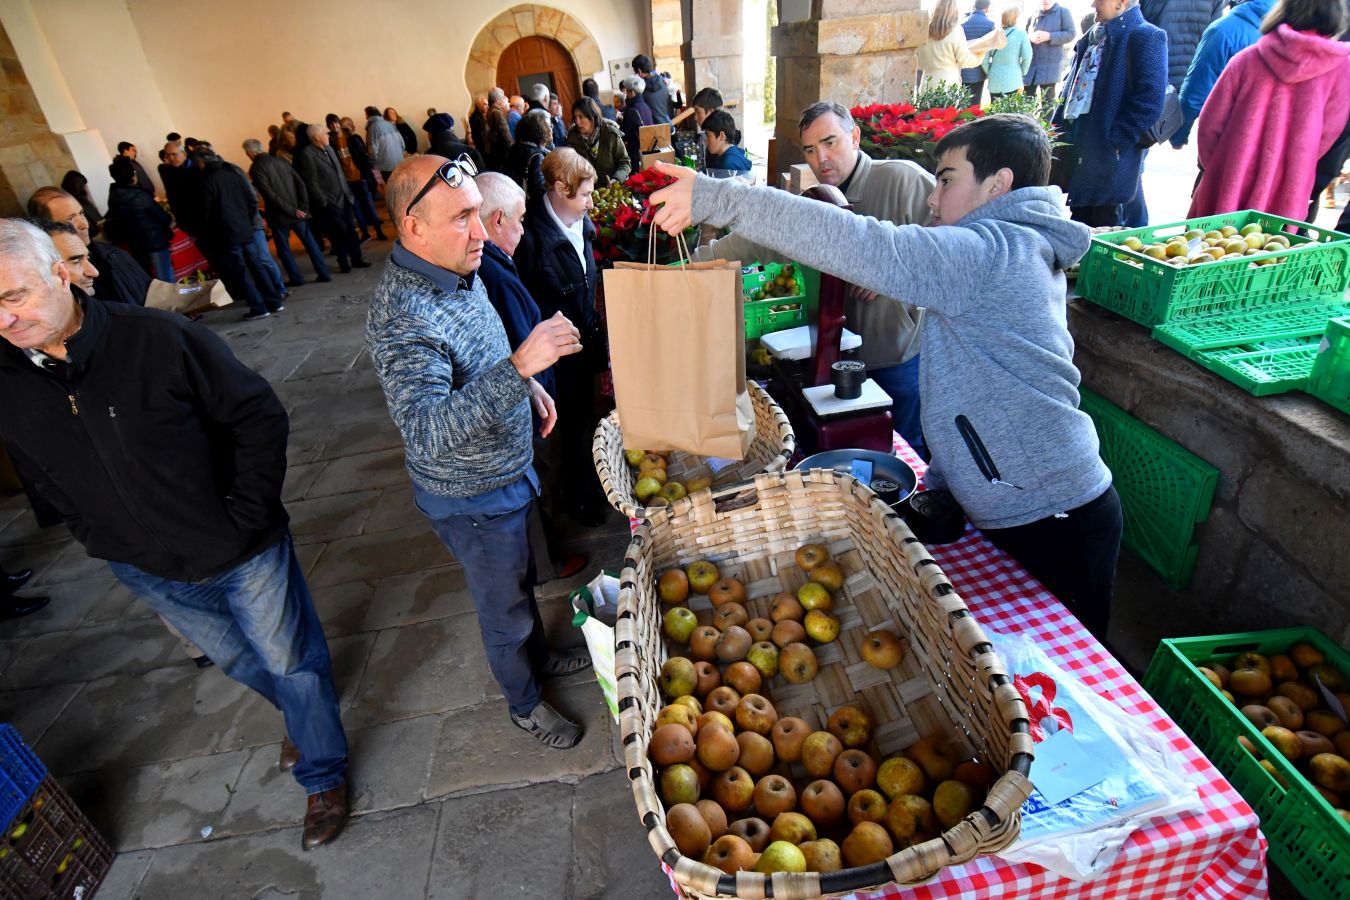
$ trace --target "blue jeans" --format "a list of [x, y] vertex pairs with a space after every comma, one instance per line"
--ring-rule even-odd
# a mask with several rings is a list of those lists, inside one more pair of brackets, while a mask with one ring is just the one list
[[895, 429], [924, 460], [929, 458], [920, 420], [920, 404], [919, 381], [920, 354], [916, 354], [912, 359], [899, 365], [878, 370], [869, 371], [868, 375], [873, 379], [892, 397], [893, 403], [891, 410]]
[[148, 254], [152, 269], [154, 278], [171, 284], [176, 282], [172, 261], [171, 251], [166, 248], [159, 251], [152, 251]]
[[254, 273], [255, 280], [261, 276], [277, 297], [285, 297], [287, 292], [281, 271], [270, 252], [267, 236], [264, 229], [258, 227], [254, 232], [254, 239], [251, 246], [245, 252], [249, 259], [250, 268]]
[[331, 278], [331, 274], [323, 258], [321, 250], [313, 234], [308, 221], [300, 220], [291, 225], [272, 223], [273, 240], [280, 260], [292, 282], [304, 280], [298, 269], [290, 244], [290, 234], [293, 229], [301, 241], [317, 275], [322, 278]]
[[477, 513], [429, 518], [433, 530], [462, 566], [477, 612], [481, 635], [489, 666], [508, 702], [511, 714], [528, 716], [541, 700], [534, 669], [546, 660], [548, 651], [543, 625], [534, 597], [535, 567], [529, 536], [531, 501], [518, 508], [504, 513]]
[[230, 571], [196, 583], [166, 580], [124, 563], [108, 563], [117, 579], [206, 653], [229, 677], [256, 691], [283, 712], [288, 736], [302, 754], [292, 773], [309, 795], [332, 789], [344, 783], [348, 753], [326, 640], [289, 535]]
[[1148, 149], [1142, 151], [1137, 189], [1133, 199], [1121, 205], [1121, 224], [1127, 228], [1138, 228], [1148, 225], [1149, 216], [1146, 204], [1142, 180], [1143, 171], [1148, 154]]
[[355, 216], [362, 238], [366, 237], [367, 228], [373, 228], [377, 234], [381, 232], [381, 221], [375, 208], [369, 187], [364, 180], [347, 182], [354, 198], [354, 208]]

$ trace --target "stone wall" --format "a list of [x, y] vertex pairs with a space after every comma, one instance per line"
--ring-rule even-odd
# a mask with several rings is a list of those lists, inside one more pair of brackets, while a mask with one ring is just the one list
[[[908, 94], [905, 85], [914, 83], [916, 75], [916, 50], [926, 39], [928, 13], [919, 8], [919, 0], [812, 0], [812, 19], [788, 22], [783, 15], [786, 5], [780, 5], [780, 25], [773, 30], [771, 52], [778, 58], [776, 108], [777, 172], [802, 161], [796, 126], [801, 110], [819, 100], [836, 101], [847, 107], [876, 102], [901, 102]], [[777, 173], [769, 173], [776, 184]]]
[[6, 32], [0, 26], [0, 216], [23, 216], [27, 199], [36, 188], [51, 184], [59, 184], [65, 173], [76, 166], [65, 140], [51, 131]]
[[1075, 360], [1083, 375], [1083, 384], [1218, 468], [1221, 472], [1210, 517], [1196, 528], [1200, 548], [1195, 574], [1188, 591], [1172, 592], [1152, 586], [1156, 596], [1147, 599], [1163, 616], [1183, 603], [1186, 617], [1211, 620], [1215, 633], [1312, 624], [1343, 646], [1350, 646], [1350, 418], [1300, 392], [1257, 399], [1150, 338], [1147, 329], [1081, 301], [1069, 305], [1069, 322], [1076, 344]]

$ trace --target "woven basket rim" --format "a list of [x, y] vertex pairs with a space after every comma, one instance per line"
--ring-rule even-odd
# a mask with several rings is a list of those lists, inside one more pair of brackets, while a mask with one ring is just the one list
[[[614, 483], [626, 473], [613, 473], [606, 450], [608, 442], [617, 434], [622, 449], [622, 429], [616, 408], [597, 423], [593, 441], [592, 455], [597, 474], [610, 506], [632, 519], [646, 520], [665, 507], [644, 507], [607, 486]], [[749, 378], [746, 383], [756, 414], [755, 431], [767, 430], [761, 420], [761, 406], [772, 414], [777, 435], [778, 452], [762, 471], [771, 473], [784, 471], [796, 448], [795, 433], [786, 415], [765, 389]], [[748, 481], [738, 481], [736, 485], [743, 485]]]
[[[828, 873], [805, 873], [817, 879], [820, 896], [872, 889], [896, 883], [892, 868], [908, 858], [921, 856], [920, 849], [940, 845], [949, 858], [928, 878], [902, 884], [917, 886], [956, 862], [945, 836], [958, 829], [970, 828], [971, 819], [979, 817], [992, 829], [1011, 824], [1007, 844], [1016, 838], [1020, 807], [1033, 790], [1029, 775], [1034, 755], [1029, 751], [1013, 751], [1008, 770], [1002, 773], [990, 790], [1001, 789], [1022, 795], [1009, 818], [1001, 820], [986, 806], [971, 813], [964, 820], [926, 843], [900, 849], [885, 860]], [[670, 516], [686, 511], [693, 503], [687, 496], [668, 508], [656, 508], [654, 516], [639, 523], [626, 550], [618, 600], [618, 621], [636, 618], [638, 576], [635, 567], [644, 547], [652, 543], [652, 529], [662, 527]], [[717, 881], [717, 898], [770, 897], [776, 875], [741, 871], [733, 875], [721, 874]], [[617, 688], [623, 734], [635, 734], [645, 756], [648, 739], [641, 736], [640, 711], [643, 700], [633, 688], [635, 677], [619, 674]], [[859, 489], [871, 494], [870, 506], [903, 529], [909, 530], [895, 512], [852, 475], [828, 469], [814, 469], [801, 474], [804, 480], [836, 484], [842, 493]], [[759, 487], [785, 484], [788, 472], [758, 474], [752, 483], [730, 485], [711, 492], [713, 501], [732, 500], [727, 511], [755, 504]], [[1013, 684], [1001, 657], [986, 636], [985, 641], [971, 647], [968, 653], [973, 661], [983, 659], [988, 687], [992, 690]], [[943, 598], [952, 609], [947, 621], [949, 626], [958, 619], [974, 616], [944, 575], [942, 582], [952, 591]], [[1026, 736], [1026, 746], [1030, 748], [1029, 717], [1024, 704], [1017, 698], [1014, 715], [1008, 717], [1012, 734]], [[677, 863], [706, 865], [671, 848], [661, 858], [681, 887], [695, 890], [681, 880]], [[664, 822], [652, 812], [643, 821], [649, 833], [664, 828]], [[628, 769], [635, 799], [641, 808], [638, 781], [640, 770]], [[746, 489], [755, 489], [756, 498], [747, 502]], [[935, 587], [925, 587], [925, 593], [935, 601]]]

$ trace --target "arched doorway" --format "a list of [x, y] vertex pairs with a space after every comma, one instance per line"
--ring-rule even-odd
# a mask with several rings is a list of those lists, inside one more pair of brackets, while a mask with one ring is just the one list
[[[562, 48], [572, 67], [571, 94], [558, 94], [564, 102], [564, 114], [570, 118], [570, 102], [566, 98], [579, 96], [579, 79], [594, 77], [604, 86], [609, 79], [599, 46], [584, 24], [562, 10], [535, 4], [521, 4], [505, 10], [483, 26], [474, 39], [465, 68], [465, 83], [472, 95], [485, 95], [489, 89], [499, 84], [505, 90], [516, 92], [515, 81], [499, 81], [499, 62], [503, 60], [505, 51], [523, 38], [532, 37], [546, 38]], [[519, 74], [524, 75], [552, 69], [519, 69]]]
[[503, 50], [497, 64], [497, 84], [507, 91], [529, 98], [529, 90], [536, 83], [545, 83], [560, 99], [565, 120], [570, 121], [571, 104], [580, 95], [580, 80], [572, 57], [566, 48], [551, 38], [534, 35], [520, 38]]

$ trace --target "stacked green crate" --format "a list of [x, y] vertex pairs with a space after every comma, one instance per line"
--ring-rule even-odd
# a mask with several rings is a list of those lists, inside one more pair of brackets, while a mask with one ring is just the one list
[[1182, 590], [1190, 584], [1199, 548], [1193, 537], [1196, 524], [1207, 519], [1220, 472], [1216, 468], [1086, 388], [1081, 390], [1080, 408], [1092, 418], [1098, 432], [1101, 457], [1111, 471], [1124, 515], [1123, 545], [1159, 573], [1169, 586]]

